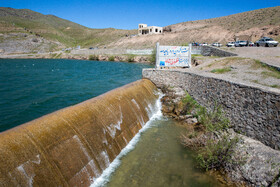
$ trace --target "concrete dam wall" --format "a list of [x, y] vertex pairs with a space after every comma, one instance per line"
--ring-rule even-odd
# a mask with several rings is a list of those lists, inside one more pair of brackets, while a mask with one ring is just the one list
[[155, 103], [158, 97], [155, 93], [157, 89], [153, 83], [148, 80], [140, 80], [79, 104], [60, 110], [7, 131], [0, 134], [0, 186], [89, 186], [109, 165], [120, 152], [149, 119]]
[[221, 105], [229, 118], [236, 131], [244, 134], [249, 137], [253, 138], [275, 149], [280, 149], [280, 92], [275, 89], [265, 89], [254, 86], [242, 84], [207, 76], [184, 71], [179, 69], [167, 70], [143, 69], [143, 78], [146, 78], [152, 81], [157, 87], [161, 88], [170, 86], [183, 88], [185, 90], [197, 101], [204, 106], [211, 107], [216, 103]]

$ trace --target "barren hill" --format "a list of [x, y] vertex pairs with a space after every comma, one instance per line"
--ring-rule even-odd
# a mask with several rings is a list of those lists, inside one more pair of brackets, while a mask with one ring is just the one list
[[217, 18], [202, 20], [185, 22], [172, 25], [166, 27], [171, 32], [165, 32], [160, 35], [151, 35], [139, 36], [131, 38], [123, 38], [116, 42], [114, 42], [109, 46], [114, 47], [141, 48], [154, 47], [156, 42], [166, 45], [180, 45], [185, 44], [191, 42], [206, 42], [210, 43], [215, 42], [220, 42], [224, 44], [229, 41], [234, 41], [235, 36], [247, 35], [251, 37], [252, 41], [256, 41], [261, 37], [266, 36], [271, 37], [279, 41], [280, 39], [280, 6], [268, 8], [251, 11]]
[[[107, 44], [126, 36], [127, 35], [134, 34], [137, 32], [134, 30], [120, 30], [111, 28], [105, 29], [92, 29], [61, 18], [57, 17], [53, 15], [44, 15], [40, 13], [27, 9], [16, 9], [10, 8], [0, 7], [0, 33], [2, 34], [2, 38], [4, 34], [9, 34], [13, 33], [14, 38], [16, 33], [23, 33], [27, 35], [32, 35], [35, 37], [40, 37], [51, 42], [69, 47], [80, 45], [83, 47], [96, 46], [104, 46]], [[22, 40], [25, 38], [21, 38]]]

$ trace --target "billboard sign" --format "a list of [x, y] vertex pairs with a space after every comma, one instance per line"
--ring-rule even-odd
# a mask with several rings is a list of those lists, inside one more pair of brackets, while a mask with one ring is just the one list
[[190, 67], [191, 65], [191, 45], [189, 46], [160, 46], [157, 42], [157, 53], [156, 64], [156, 68], [165, 67]]

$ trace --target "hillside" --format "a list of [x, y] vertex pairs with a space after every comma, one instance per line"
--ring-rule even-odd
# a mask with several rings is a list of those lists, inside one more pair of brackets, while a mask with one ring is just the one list
[[220, 42], [224, 44], [229, 41], [233, 41], [236, 36], [247, 35], [251, 36], [253, 42], [264, 36], [268, 36], [280, 41], [280, 6], [276, 7], [267, 8], [226, 16], [217, 18], [194, 21], [190, 21], [176, 24], [165, 27], [167, 31], [159, 35], [151, 35], [128, 37], [125, 36], [136, 34], [138, 30], [122, 30], [110, 28], [106, 29], [92, 29], [52, 15], [46, 15], [26, 9], [0, 8], [0, 52], [8, 54], [15, 53], [44, 53], [62, 48], [79, 46], [84, 47], [92, 47], [126, 49], [126, 48], [135, 49], [153, 48], [158, 41], [163, 45], [184, 45], [191, 42], [205, 42], [209, 43], [216, 42]]
[[64, 19], [62, 19], [52, 15], [46, 15], [26, 9], [18, 9], [0, 7], [0, 33], [4, 34], [5, 33], [17, 32], [18, 33], [25, 33], [43, 37], [43, 38], [51, 41], [58, 42], [67, 47], [80, 45], [84, 47], [93, 46], [103, 46], [107, 44], [123, 37], [127, 34], [133, 34], [137, 31], [131, 30], [132, 31], [124, 30], [119, 30], [111, 28], [107, 29], [91, 29], [86, 27]]
[[123, 38], [116, 42], [114, 42], [109, 46], [114, 47], [136, 47], [141, 48], [154, 47], [156, 42], [166, 45], [180, 45], [185, 44], [191, 42], [206, 42], [210, 43], [215, 42], [220, 42], [224, 44], [229, 41], [234, 41], [235, 36], [246, 35], [251, 36], [253, 42], [264, 36], [268, 36], [280, 41], [280, 6], [268, 8], [251, 11], [227, 16], [217, 18], [202, 20], [194, 21], [190, 21], [167, 26], [171, 32], [165, 32], [161, 35], [153, 35], [139, 36], [132, 38]]

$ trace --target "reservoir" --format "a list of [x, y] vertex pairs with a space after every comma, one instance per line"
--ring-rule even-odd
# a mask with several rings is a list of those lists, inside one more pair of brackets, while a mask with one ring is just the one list
[[32, 120], [65, 107], [76, 104], [116, 88], [137, 80], [142, 78], [141, 72], [143, 68], [151, 67], [151, 65], [136, 63], [112, 62], [85, 61], [77, 60], [48, 59], [0, 59], [0, 132]]

